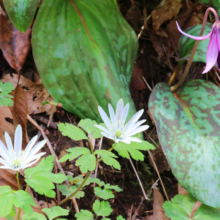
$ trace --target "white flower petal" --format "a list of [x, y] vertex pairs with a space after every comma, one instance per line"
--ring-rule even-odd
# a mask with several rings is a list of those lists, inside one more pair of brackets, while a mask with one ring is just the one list
[[131, 142], [129, 137], [127, 137], [121, 140], [121, 142], [123, 142], [127, 144], [130, 144]]
[[129, 103], [127, 104], [126, 105], [123, 111], [121, 116], [121, 120], [119, 126], [119, 130], [123, 130], [121, 129], [123, 128], [128, 114], [129, 110]]
[[101, 116], [105, 124], [110, 131], [112, 128], [111, 122], [110, 121], [107, 115], [103, 109], [99, 106], [98, 109]]
[[9, 151], [13, 151], [14, 150], [13, 147], [11, 139], [8, 133], [6, 131], [5, 134], [5, 139], [7, 146], [7, 147]]
[[113, 109], [111, 105], [109, 103], [108, 106], [111, 122], [113, 127], [114, 124], [115, 126], [116, 121], [115, 114]]
[[7, 148], [6, 148], [4, 144], [0, 139], [0, 156], [1, 156], [6, 159], [7, 159], [9, 155], [8, 154]]
[[129, 131], [133, 126], [136, 122], [136, 120], [137, 122], [143, 113], [145, 111], [143, 109], [139, 111], [129, 120], [129, 121], [125, 126], [124, 132], [126, 133], [130, 132]]
[[[36, 161], [40, 159], [40, 157], [46, 154], [46, 152], [41, 152], [43, 153], [39, 153], [34, 156], [33, 157], [29, 159], [29, 157], [25, 162], [27, 167], [28, 166], [29, 167], [30, 166], [34, 164], [35, 162], [36, 164]], [[37, 159], [34, 163], [33, 164], [33, 160], [34, 160]], [[29, 165], [30, 163], [31, 165]]]
[[111, 136], [111, 132], [104, 127], [100, 125], [93, 125], [95, 126], [106, 133]]
[[25, 155], [25, 159], [26, 158], [30, 151], [33, 147], [37, 140], [38, 136], [37, 134], [36, 136], [34, 136], [28, 144], [25, 149], [25, 153], [24, 151]]
[[0, 159], [0, 163], [1, 163], [6, 166], [11, 167], [9, 163], [5, 160], [1, 158]]
[[132, 136], [143, 131], [147, 130], [149, 127], [148, 125], [144, 125], [142, 126], [141, 126], [137, 128], [131, 132], [126, 135]]
[[127, 129], [127, 133], [123, 132], [124, 135], [129, 135], [129, 133], [133, 131], [142, 124], [146, 121], [146, 119], [142, 119], [144, 120], [141, 120], [137, 122], [128, 130]]
[[108, 138], [109, 139], [115, 140], [113, 139], [115, 138], [103, 132], [100, 133], [103, 135], [103, 136]]
[[16, 128], [15, 132], [14, 143], [14, 151], [17, 152], [21, 151], [22, 145], [22, 129], [21, 125], [18, 125]]
[[123, 99], [120, 99], [117, 104], [116, 111], [116, 123], [117, 123], [121, 120], [121, 116], [124, 108], [124, 104]]
[[45, 145], [46, 141], [47, 140], [43, 140], [36, 145], [35, 146], [30, 152], [28, 155], [28, 159], [29, 157], [30, 159], [39, 151], [40, 151], [41, 148]]
[[139, 139], [135, 137], [131, 137], [129, 138], [131, 142], [136, 142], [140, 143], [143, 142]]

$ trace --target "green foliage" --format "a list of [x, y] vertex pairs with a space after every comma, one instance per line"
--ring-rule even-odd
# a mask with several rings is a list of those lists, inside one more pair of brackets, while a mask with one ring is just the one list
[[14, 193], [14, 203], [15, 207], [19, 207], [19, 208], [23, 209], [23, 212], [29, 215], [32, 214], [33, 210], [31, 206], [32, 204], [32, 206], [36, 206], [35, 201], [34, 203], [33, 199], [30, 194], [22, 190], [19, 190]]
[[[76, 191], [77, 187], [78, 186], [70, 186], [69, 189], [67, 185], [58, 185], [57, 187], [62, 193], [64, 195], [67, 197], [72, 194], [72, 193]], [[77, 199], [84, 197], [84, 192], [82, 191], [80, 191], [78, 192], [73, 196]]]
[[47, 218], [42, 214], [35, 212], [34, 212], [30, 215], [26, 214], [22, 216], [22, 220], [47, 220]]
[[128, 159], [130, 158], [129, 153], [134, 160], [139, 160], [143, 161], [144, 160], [144, 156], [140, 151], [140, 150], [144, 150], [144, 151], [152, 149], [151, 150], [155, 149], [155, 147], [153, 145], [146, 141], [142, 141], [142, 143], [132, 142], [131, 144], [127, 144], [123, 142], [119, 142], [115, 147], [114, 150], [116, 150], [120, 156], [121, 156]]
[[220, 1], [218, 0], [199, 0], [200, 2], [205, 3], [209, 3], [213, 5], [213, 6], [216, 10], [219, 16], [220, 14]]
[[108, 201], [101, 201], [101, 202], [98, 200], [96, 200], [93, 205], [93, 209], [96, 215], [99, 216], [107, 216], [111, 214], [112, 210], [112, 209]]
[[45, 208], [41, 210], [46, 213], [49, 219], [50, 220], [51, 220], [59, 216], [67, 216], [69, 214], [69, 210], [61, 208], [62, 207], [56, 206], [51, 207], [53, 208]]
[[[193, 207], [195, 204], [197, 200], [194, 198], [189, 194], [188, 193], [187, 197], [183, 195], [177, 195], [170, 201], [166, 201], [163, 205], [163, 207], [165, 211], [167, 217], [171, 218], [171, 220], [188, 220], [192, 219], [190, 218]], [[215, 220], [220, 219], [220, 212], [216, 209], [205, 205], [201, 205], [197, 210], [195, 214], [194, 215], [193, 220]]]
[[24, 33], [30, 26], [34, 17], [36, 11], [39, 3], [39, 0], [21, 0], [23, 1], [17, 0], [3, 0], [4, 6], [10, 19], [16, 28], [20, 31]]
[[63, 124], [65, 123], [61, 123], [58, 125], [58, 129], [61, 131], [62, 135], [67, 136], [76, 141], [78, 141], [84, 139], [88, 139], [84, 132], [79, 128], [74, 125], [67, 123]]
[[[196, 41], [184, 35], [181, 35], [178, 42], [178, 48], [180, 55], [180, 62], [184, 62], [181, 60], [188, 60], [191, 54], [191, 52], [193, 48]], [[206, 63], [206, 58], [207, 50], [210, 39], [211, 38], [209, 38], [199, 42], [197, 49], [193, 58], [193, 62], [201, 62]], [[203, 25], [197, 25], [186, 29], [185, 33], [196, 36], [199, 36], [202, 26]], [[205, 27], [204, 34], [202, 35], [205, 35], [211, 32], [212, 30], [212, 24], [208, 23], [207, 23]]]
[[52, 172], [54, 159], [52, 155], [45, 158], [47, 159], [43, 158], [39, 164], [35, 167], [26, 169], [24, 172], [25, 172], [25, 180], [30, 187], [31, 187], [37, 192], [40, 194], [44, 194], [48, 197], [54, 198], [56, 194], [53, 190], [55, 187], [53, 183], [61, 183], [68, 178], [63, 174], [53, 174]]
[[13, 104], [13, 102], [11, 98], [13, 98], [13, 96], [9, 94], [13, 89], [14, 91], [14, 87], [13, 84], [8, 82], [4, 83], [0, 81], [0, 106], [12, 106]]
[[89, 136], [92, 132], [92, 138], [96, 139], [102, 137], [101, 132], [102, 131], [93, 125], [98, 124], [95, 120], [87, 119], [82, 119], [81, 121], [80, 119], [79, 126], [82, 127], [88, 134]]
[[121, 169], [121, 167], [118, 161], [115, 159], [113, 159], [118, 157], [113, 153], [106, 150], [96, 150], [94, 154], [100, 155], [104, 163], [108, 165], [112, 166], [119, 170]]
[[32, 44], [34, 57], [42, 82], [49, 93], [58, 101], [62, 103], [65, 109], [77, 115], [81, 118], [89, 118], [101, 123], [101, 118], [99, 114], [97, 106], [99, 105], [106, 111], [109, 102], [115, 109], [118, 99], [123, 98], [124, 102], [130, 104], [129, 115], [129, 119], [136, 113], [129, 91], [129, 85], [133, 67], [138, 48], [138, 43], [136, 35], [134, 31], [122, 16], [118, 8], [116, 1], [108, 0], [98, 0], [94, 1], [82, 0], [71, 1], [57, 0], [44, 0], [40, 8], [34, 24], [32, 35]]
[[117, 217], [117, 220], [125, 220], [121, 215]]
[[185, 84], [179, 88], [175, 95], [171, 91], [169, 85], [165, 83], [160, 83], [155, 86], [151, 94], [149, 101], [149, 108], [150, 112], [153, 117], [155, 122], [160, 143], [171, 167], [173, 173], [180, 183], [183, 186], [198, 200], [205, 204], [216, 208], [220, 208], [220, 201], [219, 197], [220, 191], [220, 181], [218, 168], [220, 163], [220, 150], [219, 146], [220, 140], [220, 121], [219, 117], [220, 101], [220, 89], [214, 84], [210, 82], [201, 80], [194, 80]]
[[85, 210], [81, 209], [80, 212], [76, 213], [75, 216], [77, 219], [78, 220], [94, 220], [93, 215], [90, 211]]
[[3, 217], [7, 216], [12, 212], [14, 201], [14, 196], [12, 190], [11, 190], [8, 192], [2, 193], [0, 197], [0, 218], [1, 216]]
[[88, 171], [86, 170], [92, 171], [95, 169], [96, 163], [96, 159], [94, 155], [92, 154], [91, 153], [88, 148], [82, 147], [73, 147], [75, 148], [68, 149], [69, 154], [66, 155], [59, 160], [59, 162], [63, 162], [69, 159], [70, 160], [72, 160], [80, 156], [81, 156], [76, 162], [76, 166], [80, 166], [79, 167], [82, 173], [86, 173]]

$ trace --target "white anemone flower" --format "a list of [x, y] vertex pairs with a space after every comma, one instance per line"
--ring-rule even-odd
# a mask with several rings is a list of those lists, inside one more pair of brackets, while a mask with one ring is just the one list
[[109, 103], [108, 106], [110, 116], [110, 120], [109, 118], [103, 109], [99, 106], [98, 109], [101, 116], [107, 128], [107, 129], [104, 127], [100, 125], [94, 125], [97, 127], [102, 130], [101, 134], [106, 137], [113, 140], [117, 143], [121, 141], [122, 142], [129, 144], [132, 142], [142, 142], [141, 140], [137, 138], [132, 136], [145, 130], [149, 128], [149, 126], [147, 125], [141, 125], [147, 120], [142, 120], [138, 121], [144, 111], [143, 109], [139, 111], [129, 120], [127, 124], [125, 124], [126, 120], [129, 110], [129, 102], [124, 108], [124, 104], [123, 99], [120, 99], [118, 103], [117, 102], [116, 113], [115, 115], [113, 108]]
[[22, 151], [22, 129], [20, 124], [16, 128], [15, 132], [14, 141], [14, 149], [13, 147], [11, 139], [8, 133], [6, 131], [5, 134], [5, 140], [7, 145], [7, 149], [6, 147], [0, 139], [0, 157], [1, 155], [0, 161], [3, 165], [4, 166], [0, 166], [0, 168], [5, 169], [9, 169], [17, 171], [24, 169], [31, 166], [39, 160], [41, 156], [45, 154], [45, 152], [40, 153], [36, 154], [45, 144], [47, 140], [44, 140], [35, 145], [35, 143], [37, 140], [37, 136], [34, 136], [31, 140], [26, 147], [24, 151]]

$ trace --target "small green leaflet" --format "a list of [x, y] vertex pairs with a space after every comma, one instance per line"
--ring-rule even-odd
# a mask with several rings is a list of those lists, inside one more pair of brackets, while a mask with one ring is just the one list
[[75, 216], [77, 219], [78, 220], [94, 220], [93, 215], [90, 211], [85, 210], [81, 209], [80, 212], [76, 213]]
[[[70, 186], [69, 189], [67, 185], [58, 185], [57, 187], [62, 193], [64, 195], [67, 197], [72, 194], [72, 193], [76, 191], [77, 187], [78, 186]], [[73, 196], [77, 199], [84, 197], [84, 192], [82, 191], [80, 191], [78, 192]]]
[[72, 160], [82, 155], [76, 162], [75, 165], [79, 167], [82, 173], [86, 173], [88, 171], [86, 170], [92, 171], [95, 169], [96, 165], [96, 159], [94, 155], [92, 154], [91, 154], [90, 150], [84, 147], [73, 147], [75, 148], [68, 149], [69, 154], [66, 155], [59, 160], [59, 162], [63, 162], [69, 159], [70, 160]]
[[88, 134], [89, 135], [93, 132], [92, 138], [96, 139], [102, 137], [101, 132], [101, 130], [93, 125], [98, 124], [95, 120], [87, 119], [82, 119], [81, 121], [80, 119], [79, 126], [82, 127]]
[[99, 216], [109, 216], [111, 214], [112, 210], [112, 209], [108, 201], [104, 201], [100, 202], [99, 200], [96, 200], [93, 205], [93, 209], [96, 215]]
[[14, 193], [14, 203], [15, 207], [19, 207], [19, 208], [23, 209], [23, 212], [29, 215], [31, 215], [33, 211], [32, 207], [30, 206], [36, 206], [36, 205], [33, 199], [30, 194], [22, 190], [19, 190]]
[[145, 150], [143, 151], [149, 150], [153, 150], [156, 148], [153, 145], [146, 141], [142, 141], [141, 143], [135, 142], [131, 142], [131, 144], [127, 144], [123, 142], [119, 142], [115, 147], [114, 150], [116, 150], [120, 156], [121, 156], [128, 159], [130, 158], [129, 154], [130, 152], [131, 157], [135, 160], [139, 160], [143, 161], [144, 159], [144, 155], [139, 151], [141, 150]]
[[88, 138], [84, 132], [79, 128], [74, 125], [67, 123], [63, 124], [65, 123], [61, 123], [58, 125], [58, 129], [61, 131], [62, 135], [67, 136], [72, 139], [76, 141], [78, 141], [84, 139], [88, 139]]
[[26, 214], [22, 216], [22, 220], [47, 220], [47, 218], [42, 214], [35, 212], [34, 212], [30, 215], [28, 215]]
[[[190, 218], [193, 207], [195, 204], [197, 200], [194, 198], [188, 193], [187, 197], [183, 195], [177, 195], [170, 201], [166, 201], [163, 205], [164, 210], [167, 217], [171, 218], [171, 220], [188, 220], [192, 219]], [[216, 209], [205, 205], [201, 205], [197, 210], [195, 214], [194, 215], [193, 220], [216, 220], [220, 219], [220, 212]]]
[[9, 215], [12, 211], [14, 202], [14, 196], [12, 192], [11, 190], [11, 192], [7, 192], [1, 195], [0, 198], [0, 216], [4, 217]]
[[[103, 189], [100, 187], [96, 187], [94, 188], [94, 192], [96, 196], [101, 198], [105, 200], [112, 198], [114, 198], [114, 195], [111, 189], [112, 189], [118, 192], [122, 191], [122, 189], [120, 187], [116, 186], [112, 186], [109, 184], [103, 184], [100, 186], [104, 186], [104, 189]], [[103, 181], [102, 183], [104, 183]]]
[[117, 217], [117, 220], [125, 220], [121, 215]]
[[13, 89], [14, 91], [14, 87], [12, 83], [6, 82], [4, 83], [0, 81], [0, 106], [12, 106], [13, 104], [13, 99], [12, 101], [13, 96], [9, 94]]
[[67, 216], [69, 214], [69, 210], [61, 208], [62, 207], [56, 206], [51, 207], [53, 208], [45, 208], [41, 210], [46, 213], [49, 219], [50, 220], [51, 220], [59, 216]]
[[118, 161], [115, 159], [113, 159], [118, 157], [113, 153], [106, 150], [96, 150], [94, 154], [100, 155], [104, 163], [108, 165], [112, 166], [119, 170], [121, 169], [121, 167]]
[[14, 216], [15, 218], [16, 216], [16, 212], [15, 207], [13, 207], [11, 213], [4, 218], [7, 220], [15, 220]]
[[44, 194], [48, 197], [53, 198], [56, 196], [55, 192], [53, 190], [55, 187], [53, 183], [61, 183], [67, 179], [67, 178], [68, 177], [63, 174], [59, 173], [60, 174], [54, 174], [51, 172], [53, 167], [53, 162], [54, 160], [52, 155], [45, 158], [47, 159], [43, 158], [37, 167], [25, 169], [25, 180], [30, 187], [31, 187], [37, 192], [42, 195]]

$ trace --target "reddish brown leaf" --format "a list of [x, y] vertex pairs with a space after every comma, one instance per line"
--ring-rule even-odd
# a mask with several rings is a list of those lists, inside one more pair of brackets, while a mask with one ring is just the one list
[[31, 31], [30, 27], [25, 33], [23, 33], [17, 30], [11, 22], [7, 15], [7, 14], [0, 13], [0, 47], [6, 60], [7, 60], [10, 66], [18, 72], [19, 72], [23, 65], [26, 59], [26, 58], [31, 46], [30, 43], [30, 37]]
[[22, 149], [26, 149], [25, 148], [27, 144], [27, 133], [26, 129], [27, 123], [27, 112], [28, 110], [27, 97], [25, 92], [21, 86], [17, 86], [15, 90], [12, 92], [14, 104], [12, 107], [10, 107], [12, 113], [14, 126], [15, 126], [16, 128], [19, 123], [22, 127]]

